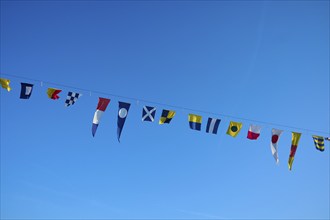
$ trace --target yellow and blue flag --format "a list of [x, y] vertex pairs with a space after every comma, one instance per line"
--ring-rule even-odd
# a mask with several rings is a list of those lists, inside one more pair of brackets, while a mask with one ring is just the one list
[[313, 135], [313, 138], [316, 149], [322, 152], [323, 152], [325, 148], [324, 145], [324, 137]]
[[188, 119], [190, 128], [194, 130], [198, 130], [199, 131], [201, 130], [202, 116], [197, 115], [193, 114], [189, 114]]

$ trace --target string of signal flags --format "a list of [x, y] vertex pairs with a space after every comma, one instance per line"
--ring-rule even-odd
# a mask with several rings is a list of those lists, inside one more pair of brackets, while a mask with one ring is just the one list
[[[94, 115], [92, 122], [92, 136], [94, 137], [98, 128], [100, 121], [110, 102], [109, 98], [99, 97], [98, 103]], [[117, 125], [117, 138], [119, 142], [131, 104], [126, 102], [119, 102]], [[277, 164], [279, 163], [278, 150], [278, 143], [283, 130], [273, 128], [271, 131], [271, 138], [270, 142], [271, 152]], [[295, 155], [301, 135], [301, 133], [296, 132], [292, 132], [292, 140], [288, 163], [288, 169], [292, 171], [292, 167]], [[142, 121], [151, 122], [155, 122], [156, 107], [150, 106], [143, 106], [142, 111]], [[189, 126], [192, 130], [201, 131], [202, 120], [202, 116], [195, 114], [188, 114], [188, 120]], [[217, 134], [221, 119], [209, 117], [207, 121], [206, 129], [206, 133]], [[20, 99], [28, 99], [31, 97], [34, 86], [34, 84], [23, 82], [21, 84]], [[163, 109], [159, 120], [159, 124], [170, 124], [170, 123], [176, 114], [176, 111], [172, 110]], [[234, 121], [230, 121], [226, 134], [235, 137], [239, 134], [243, 125], [241, 122]], [[324, 144], [325, 140], [330, 141], [330, 137], [326, 137], [318, 135], [311, 135], [316, 149], [322, 152], [325, 150]], [[256, 140], [259, 138], [261, 131], [261, 126], [253, 124], [250, 124], [249, 129], [246, 137], [251, 140]], [[69, 91], [65, 100], [65, 106], [68, 107], [75, 104], [82, 94], [80, 93]], [[53, 100], [60, 99], [59, 95], [62, 91], [61, 89], [53, 88], [48, 88], [46, 93], [49, 98]], [[9, 92], [11, 91], [10, 80], [5, 78], [0, 78], [1, 86]], [[4, 74], [17, 78], [25, 79], [43, 82], [35, 79], [30, 79], [23, 77], [6, 74]], [[63, 87], [73, 88], [73, 87], [62, 85]], [[121, 96], [110, 94], [108, 95], [120, 97]], [[248, 120], [252, 122], [256, 120]], [[87, 91], [86, 89], [79, 89]], [[290, 126], [280, 125], [286, 127]]]

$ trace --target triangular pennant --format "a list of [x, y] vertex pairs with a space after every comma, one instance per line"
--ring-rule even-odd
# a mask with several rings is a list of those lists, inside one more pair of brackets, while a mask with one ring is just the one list
[[119, 107], [117, 123], [117, 137], [119, 142], [120, 142], [120, 138], [123, 127], [128, 114], [129, 109], [131, 104], [130, 103], [120, 102], [119, 103]]
[[301, 135], [301, 133], [293, 132], [292, 132], [292, 141], [290, 153], [288, 163], [289, 170], [290, 170], [292, 169], [292, 165], [294, 160], [294, 158], [298, 145]]
[[97, 108], [94, 114], [92, 128], [92, 133], [93, 137], [94, 137], [99, 124], [102, 116], [107, 107], [110, 102], [110, 99], [104, 98], [99, 97], [99, 99], [98, 103]]
[[281, 130], [275, 129], [273, 128], [271, 132], [271, 141], [270, 145], [272, 154], [277, 164], [279, 163], [278, 150], [278, 143], [280, 136], [281, 135], [283, 131]]

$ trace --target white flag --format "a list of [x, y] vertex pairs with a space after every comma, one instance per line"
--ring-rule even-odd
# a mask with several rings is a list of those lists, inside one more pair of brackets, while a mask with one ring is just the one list
[[277, 147], [279, 139], [279, 138], [283, 131], [281, 130], [275, 129], [273, 128], [272, 130], [271, 145], [270, 144], [271, 148], [272, 154], [275, 159], [277, 164], [279, 163], [278, 152], [278, 145]]

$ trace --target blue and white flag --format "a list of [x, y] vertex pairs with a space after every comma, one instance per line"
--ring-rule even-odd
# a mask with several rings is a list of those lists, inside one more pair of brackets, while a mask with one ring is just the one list
[[149, 121], [153, 122], [155, 117], [156, 109], [155, 107], [145, 106], [143, 107], [142, 116], [142, 121]]
[[68, 92], [68, 94], [65, 102], [65, 106], [67, 107], [74, 104], [77, 100], [78, 98], [82, 96], [83, 95], [78, 93], [72, 92]]
[[217, 134], [217, 131], [221, 120], [220, 119], [212, 118], [208, 118], [207, 126], [206, 128], [206, 132], [209, 133]]
[[117, 122], [117, 137], [119, 142], [120, 142], [120, 138], [123, 127], [131, 104], [130, 103], [120, 102], [119, 103], [118, 119]]
[[21, 83], [21, 88], [20, 99], [29, 99], [32, 93], [33, 88], [33, 84], [25, 83]]

